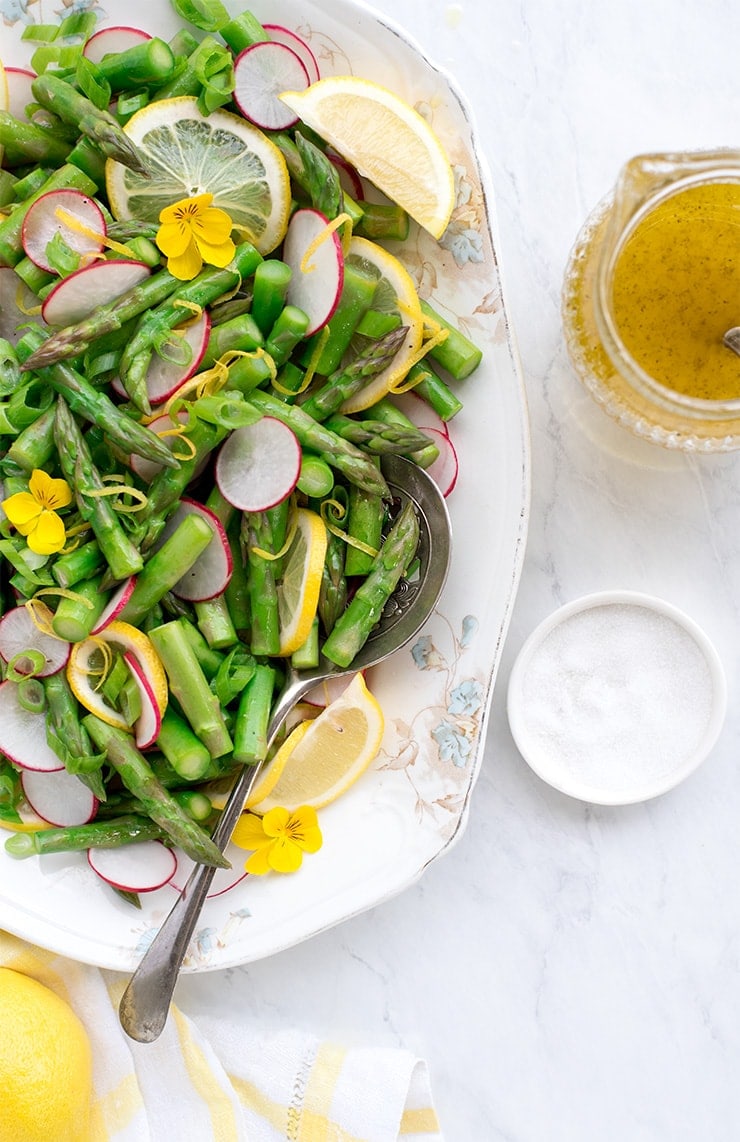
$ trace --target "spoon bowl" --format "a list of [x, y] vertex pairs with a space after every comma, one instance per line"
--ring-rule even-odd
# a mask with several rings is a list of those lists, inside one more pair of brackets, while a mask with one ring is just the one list
[[[419, 632], [436, 605], [446, 580], [451, 556], [451, 526], [444, 498], [431, 477], [415, 463], [398, 456], [385, 456], [382, 462], [382, 471], [393, 497], [402, 502], [412, 500], [419, 523], [418, 571], [407, 580], [402, 578], [387, 604], [376, 627], [350, 665], [342, 669], [324, 658], [314, 669], [298, 670], [291, 666], [273, 708], [267, 732], [268, 750], [293, 707], [315, 686], [325, 680], [352, 674], [379, 664], [407, 644]], [[198, 863], [138, 965], [122, 997], [119, 1012], [122, 1027], [131, 1038], [140, 1042], [155, 1042], [164, 1027], [177, 978], [193, 932], [215, 873], [215, 868]], [[225, 850], [248, 797], [265, 762], [241, 768], [212, 837], [221, 852]]]

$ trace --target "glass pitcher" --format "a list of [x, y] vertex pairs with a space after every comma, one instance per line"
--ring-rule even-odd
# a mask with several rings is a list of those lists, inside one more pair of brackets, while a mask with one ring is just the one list
[[593, 211], [578, 236], [566, 269], [562, 300], [562, 312], [567, 348], [579, 377], [606, 412], [638, 436], [670, 448], [704, 452], [729, 451], [740, 447], [740, 150], [723, 149], [710, 152], [640, 155], [625, 163], [614, 190]]

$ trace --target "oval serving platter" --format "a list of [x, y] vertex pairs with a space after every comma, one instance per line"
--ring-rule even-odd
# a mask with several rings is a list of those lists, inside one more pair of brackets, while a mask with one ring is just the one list
[[[325, 844], [293, 876], [252, 877], [241, 874], [246, 854], [232, 846], [233, 875], [219, 873], [183, 966], [186, 972], [219, 969], [267, 957], [382, 902], [415, 882], [430, 863], [448, 851], [465, 827], [469, 803], [483, 757], [487, 716], [522, 566], [529, 513], [529, 439], [525, 396], [514, 337], [505, 311], [495, 245], [496, 230], [491, 179], [479, 147], [473, 115], [453, 80], [429, 59], [404, 31], [353, 0], [323, 5], [306, 0], [255, 0], [252, 10], [259, 19], [291, 28], [309, 44], [323, 75], [352, 73], [388, 86], [426, 117], [446, 146], [455, 171], [456, 207], [440, 244], [414, 227], [407, 243], [394, 249], [435, 309], [459, 327], [483, 349], [483, 364], [455, 388], [465, 407], [448, 426], [460, 461], [458, 481], [448, 500], [454, 535], [451, 571], [437, 611], [413, 644], [372, 672], [369, 681], [385, 712], [386, 730], [378, 759], [348, 793], [319, 813]], [[0, 925], [7, 930], [79, 961], [130, 972], [173, 903], [173, 885], [143, 895], [141, 911], [118, 899], [89, 868], [83, 853], [14, 861], [0, 848]], [[26, 5], [0, 0], [4, 24], [2, 50], [5, 66], [27, 67], [35, 45], [21, 38], [28, 23], [56, 23], [58, 9], [47, 0]], [[126, 23], [169, 39], [182, 23], [166, 2], [82, 2], [99, 14], [100, 25]], [[241, 6], [226, 2], [235, 15]]]

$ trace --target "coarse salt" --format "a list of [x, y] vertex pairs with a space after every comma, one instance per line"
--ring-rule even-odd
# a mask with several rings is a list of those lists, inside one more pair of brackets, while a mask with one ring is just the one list
[[711, 662], [703, 645], [672, 612], [625, 600], [599, 603], [565, 613], [538, 642], [522, 651], [522, 664], [517, 663], [516, 704], [510, 691], [510, 719], [517, 744], [534, 769], [557, 787], [588, 800], [616, 803], [643, 799], [675, 784], [674, 777], [692, 769], [717, 719], [717, 662]]

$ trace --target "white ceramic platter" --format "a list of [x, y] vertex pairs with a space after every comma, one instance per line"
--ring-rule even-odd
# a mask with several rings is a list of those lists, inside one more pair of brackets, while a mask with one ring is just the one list
[[[414, 645], [371, 673], [370, 683], [386, 715], [386, 732], [378, 760], [348, 794], [319, 814], [325, 845], [292, 876], [249, 877], [207, 902], [183, 970], [219, 969], [269, 956], [375, 905], [406, 888], [461, 835], [482, 758], [487, 717], [524, 554], [529, 505], [529, 447], [525, 399], [513, 335], [507, 320], [496, 256], [492, 188], [469, 108], [452, 80], [428, 59], [405, 33], [361, 5], [345, 0], [322, 4], [304, 0], [255, 0], [252, 11], [265, 22], [282, 23], [307, 39], [324, 75], [349, 73], [369, 78], [394, 90], [427, 117], [447, 147], [456, 172], [457, 204], [441, 245], [416, 229], [402, 250], [396, 249], [426, 298], [484, 348], [484, 364], [456, 388], [465, 406], [449, 429], [460, 459], [459, 481], [448, 501], [455, 534], [450, 577], [436, 613]], [[78, 960], [128, 972], [135, 964], [173, 902], [174, 887], [143, 895], [140, 912], [118, 900], [96, 877], [81, 854], [13, 861], [0, 849], [0, 923], [5, 929]], [[48, 0], [0, 0], [3, 19], [2, 52], [6, 66], [28, 64], [33, 46], [21, 39], [26, 24], [56, 22], [59, 6]], [[99, 9], [101, 23], [136, 25], [169, 39], [180, 23], [165, 0], [106, 0]], [[228, 853], [239, 870], [247, 855], [233, 847]], [[78, 0], [76, 7], [96, 6], [96, 0]]]

